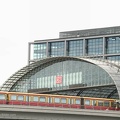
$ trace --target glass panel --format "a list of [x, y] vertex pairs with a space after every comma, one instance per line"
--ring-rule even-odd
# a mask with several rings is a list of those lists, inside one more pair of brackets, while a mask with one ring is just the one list
[[96, 38], [92, 39], [87, 39], [86, 43], [87, 45], [87, 49], [88, 55], [96, 55], [103, 54], [103, 39], [101, 38]]
[[60, 98], [54, 98], [55, 103], [60, 103]]
[[6, 99], [4, 94], [0, 94], [0, 100], [5, 100]]
[[46, 101], [45, 97], [40, 97], [40, 102], [45, 102]]
[[38, 97], [36, 95], [34, 98], [33, 96], [33, 101], [38, 101]]
[[50, 96], [48, 99], [48, 103], [52, 103], [52, 98]]
[[60, 56], [64, 56], [64, 42], [62, 41], [58, 42], [53, 42], [49, 43], [50, 48], [49, 53], [50, 51], [50, 55], [51, 57]]
[[80, 99], [76, 99], [75, 102], [75, 104], [80, 104]]
[[[53, 64], [51, 65], [49, 65], [43, 69], [40, 67], [35, 68], [32, 72], [34, 72], [34, 74], [32, 74], [30, 73], [20, 79], [22, 80], [20, 81], [19, 80], [13, 88], [12, 90], [14, 91], [18, 91], [27, 92], [31, 87], [31, 89], [33, 88], [35, 89], [39, 87], [39, 88], [41, 91], [46, 89], [48, 90], [56, 90], [67, 89], [77, 87], [91, 86], [102, 85], [109, 85], [114, 84], [113, 80], [112, 79], [106, 71], [99, 67], [99, 66], [82, 61], [70, 60], [62, 61], [62, 58], [61, 61]], [[59, 85], [56, 81], [56, 76], [61, 76], [61, 82], [59, 82]], [[24, 84], [21, 81], [23, 80], [25, 81]], [[45, 89], [43, 89], [44, 87]]]
[[66, 103], [66, 98], [61, 98], [61, 103]]
[[29, 102], [29, 97], [27, 96], [25, 96], [27, 102]]
[[22, 100], [24, 100], [24, 96], [18, 96], [18, 100], [24, 101]]
[[116, 104], [113, 102], [111, 102], [111, 107], [116, 107]]
[[120, 36], [115, 36], [117, 37], [107, 37], [106, 40], [106, 51], [109, 55], [110, 54], [120, 53], [120, 46], [119, 48], [120, 44]]
[[110, 107], [109, 106], [109, 101], [104, 101], [104, 106]]
[[85, 100], [85, 105], [90, 105], [90, 100]]
[[103, 106], [103, 101], [98, 101], [98, 106]]
[[16, 100], [17, 98], [17, 96], [15, 95], [11, 95], [11, 100]]
[[73, 41], [68, 41], [67, 44], [68, 45], [67, 48], [68, 56], [82, 56], [83, 54], [83, 40], [71, 40]]
[[34, 56], [33, 54], [34, 59], [40, 59], [48, 57], [46, 55], [47, 44], [45, 43], [36, 43], [38, 44], [34, 44]]
[[98, 105], [96, 104], [96, 100], [93, 100], [91, 101], [93, 106], [94, 106]]
[[71, 104], [70, 101], [69, 97], [68, 100], [68, 104]]

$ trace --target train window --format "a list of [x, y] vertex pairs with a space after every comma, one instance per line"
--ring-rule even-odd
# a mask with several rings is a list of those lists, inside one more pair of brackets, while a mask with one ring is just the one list
[[52, 98], [50, 97], [48, 97], [48, 103], [52, 103]]
[[24, 96], [18, 96], [18, 100], [23, 101], [24, 100]]
[[104, 101], [104, 106], [108, 106], [107, 107], [109, 106], [109, 101]]
[[103, 101], [98, 101], [98, 106], [103, 106]]
[[54, 98], [54, 102], [56, 103], [60, 103], [60, 98]]
[[72, 104], [70, 102], [70, 99], [68, 99], [68, 104]]
[[96, 106], [97, 104], [96, 105], [96, 100], [92, 100], [92, 106]]
[[85, 105], [90, 105], [90, 100], [85, 100]]
[[74, 104], [74, 102], [72, 98], [70, 100], [70, 104]]
[[29, 96], [25, 96], [26, 99], [25, 99], [28, 103], [29, 99]]
[[36, 96], [34, 96], [33, 99], [33, 101], [38, 101], [38, 97]]
[[0, 100], [4, 100], [5, 99], [5, 95], [4, 94], [0, 94]]
[[76, 99], [75, 102], [75, 104], [80, 104], [80, 99]]
[[66, 103], [66, 98], [61, 98], [61, 103]]
[[40, 102], [45, 102], [46, 98], [45, 100], [45, 97], [40, 97]]
[[15, 95], [11, 95], [11, 100], [16, 100], [17, 98], [17, 96]]
[[116, 107], [116, 106], [115, 102], [111, 102], [111, 107]]

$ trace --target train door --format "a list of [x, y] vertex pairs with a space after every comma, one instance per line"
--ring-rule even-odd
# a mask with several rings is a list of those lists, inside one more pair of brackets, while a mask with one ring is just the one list
[[81, 98], [81, 106], [80, 104], [82, 110], [83, 108], [84, 110], [84, 98]]

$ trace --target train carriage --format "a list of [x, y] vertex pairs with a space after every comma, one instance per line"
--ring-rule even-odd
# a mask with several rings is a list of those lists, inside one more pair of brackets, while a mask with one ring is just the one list
[[73, 96], [58, 95], [46, 94], [42, 94], [26, 93], [10, 92], [0, 92], [0, 104], [4, 104], [17, 105], [23, 105], [38, 106], [55, 107], [71, 108], [82, 109], [87, 109], [104, 110], [120, 110], [118, 102], [115, 101], [118, 101], [114, 99], [100, 98], [87, 97]]
[[6, 92], [0, 92], [0, 104], [7, 104], [8, 101], [7, 96], [8, 93]]

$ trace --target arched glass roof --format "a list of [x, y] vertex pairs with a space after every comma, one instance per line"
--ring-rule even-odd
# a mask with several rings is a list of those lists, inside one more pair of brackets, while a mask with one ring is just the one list
[[[66, 65], [65, 62], [72, 68], [73, 68], [74, 71], [71, 71], [72, 72], [72, 74], [66, 75], [65, 78], [67, 79], [71, 79], [66, 77], [77, 77], [75, 76], [79, 73], [76, 73], [80, 70], [77, 67], [74, 70], [74, 66], [76, 65], [78, 66], [79, 65], [79, 61], [82, 62], [83, 65], [89, 65], [87, 66], [92, 68], [90, 69], [92, 70], [95, 66], [95, 71], [93, 70], [91, 75], [94, 75], [93, 73], [97, 72], [96, 71], [97, 68], [98, 70], [97, 76], [98, 75], [102, 73], [99, 71], [103, 71], [102, 76], [105, 72], [106, 73], [104, 77], [103, 76], [103, 80], [105, 76], [106, 77], [105, 81], [106, 80], [110, 81], [107, 83], [115, 84], [117, 88], [119, 96], [120, 96], [120, 79], [119, 81], [120, 75], [119, 70], [119, 66], [118, 66], [114, 64], [108, 63], [109, 62], [93, 59], [84, 58], [68, 57], [51, 57], [53, 58], [49, 58], [37, 61], [25, 67], [24, 67], [17, 72], [13, 75], [6, 81], [5, 82], [1, 88], [1, 91], [14, 91], [16, 87], [20, 87], [17, 85], [25, 86], [21, 89], [24, 89], [24, 87], [29, 86], [28, 88], [33, 88], [31, 87], [32, 83], [34, 86], [36, 82], [34, 79], [33, 81], [30, 79], [33, 79], [40, 74], [42, 75], [42, 74], [38, 72], [41, 71], [45, 70], [45, 67], [47, 71], [48, 67], [50, 72], [51, 68], [49, 67], [52, 66], [56, 67], [58, 64], [58, 69], [61, 68], [61, 63], [64, 64], [64, 68], [66, 66], [67, 70], [68, 69]], [[70, 63], [71, 61], [75, 61], [75, 62], [71, 64], [74, 64], [72, 67]], [[79, 70], [74, 74], [73, 73], [76, 69], [77, 69]], [[85, 77], [87, 75], [82, 74], [82, 76], [84, 76]], [[83, 69], [82, 73], [85, 73], [83, 72], [85, 69], [81, 68]], [[29, 77], [29, 83], [27, 80]], [[58, 74], [60, 71], [61, 70], [58, 70]], [[44, 72], [46, 73], [44, 75], [48, 73], [49, 72]], [[69, 69], [68, 73], [70, 71], [70, 70]], [[95, 76], [91, 77], [93, 78]], [[40, 81], [37, 79], [36, 79], [36, 80]], [[79, 84], [77, 82], [75, 83]], [[91, 65], [90, 67], [89, 64]], [[88, 73], [90, 72], [89, 70]], [[60, 75], [59, 78], [60, 80]], [[48, 78], [43, 78], [46, 79]], [[80, 65], [79, 67], [81, 67]], [[66, 72], [65, 74], [67, 74]], [[79, 74], [81, 74], [80, 72]], [[77, 80], [77, 78], [75, 79]], [[74, 87], [73, 85], [72, 87]], [[25, 92], [24, 90], [23, 92]]]

